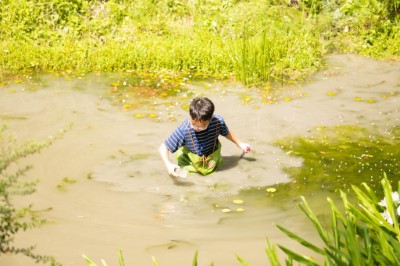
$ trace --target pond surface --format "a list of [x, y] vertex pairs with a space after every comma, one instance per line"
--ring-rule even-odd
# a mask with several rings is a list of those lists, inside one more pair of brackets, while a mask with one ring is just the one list
[[[281, 149], [276, 141], [288, 137], [309, 135], [315, 129], [340, 125], [363, 127], [384, 135], [400, 123], [399, 105], [400, 99], [400, 62], [379, 62], [351, 55], [337, 55], [327, 58], [327, 69], [315, 75], [309, 83], [287, 89], [276, 95], [268, 88], [258, 93], [229, 83], [204, 82], [179, 84], [179, 89], [162, 94], [133, 86], [130, 74], [107, 74], [68, 78], [64, 76], [39, 75], [31, 77], [29, 82], [16, 79], [0, 88], [0, 120], [21, 140], [42, 140], [69, 126], [62, 138], [39, 154], [26, 159], [20, 164], [31, 164], [35, 167], [28, 172], [27, 179], [40, 179], [36, 194], [20, 198], [18, 204], [32, 203], [37, 210], [52, 209], [41, 214], [50, 221], [43, 227], [20, 234], [15, 241], [18, 246], [36, 245], [37, 253], [55, 256], [63, 265], [85, 265], [82, 253], [99, 263], [103, 258], [111, 265], [117, 265], [117, 249], [122, 248], [126, 265], [153, 265], [152, 257], [156, 258], [160, 265], [190, 265], [194, 254], [198, 249], [200, 265], [240, 265], [234, 254], [239, 255], [253, 265], [269, 265], [265, 250], [265, 238], [300, 252], [304, 250], [278, 230], [275, 225], [280, 224], [310, 240], [316, 241], [317, 237], [297, 205], [298, 195], [287, 196], [279, 190], [288, 189], [279, 185], [293, 182], [286, 169], [293, 169], [303, 165], [300, 157], [292, 156], [290, 149]], [[226, 163], [218, 173], [205, 177], [191, 174], [185, 182], [176, 182], [169, 177], [158, 153], [158, 147], [188, 114], [187, 108], [193, 96], [205, 95], [215, 101], [216, 113], [223, 116], [229, 127], [242, 141], [251, 144], [253, 151], [241, 158], [241, 151], [226, 139], [220, 138]], [[327, 209], [326, 198], [331, 191], [305, 187], [302, 191], [312, 206], [320, 210]], [[21, 256], [2, 256], [0, 265], [33, 265], [34, 262]], [[265, 190], [269, 187], [276, 187], [278, 192], [270, 193]]]

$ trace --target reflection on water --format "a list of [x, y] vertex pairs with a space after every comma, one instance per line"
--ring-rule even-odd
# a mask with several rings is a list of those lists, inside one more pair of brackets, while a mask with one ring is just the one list
[[[326, 197], [333, 195], [338, 188], [345, 188], [350, 182], [368, 179], [373, 167], [375, 181], [384, 170], [398, 178], [398, 130], [394, 130], [399, 124], [400, 63], [375, 62], [361, 57], [338, 55], [328, 59], [329, 68], [317, 74], [309, 84], [286, 89], [278, 96], [264, 92], [260, 94], [237, 85], [206, 82], [196, 84], [179, 82], [179, 86], [169, 88], [163, 94], [163, 85], [151, 90], [144, 90], [145, 86], [132, 85], [135, 79], [128, 74], [90, 75], [71, 79], [42, 75], [34, 76], [29, 84], [15, 80], [0, 89], [0, 119], [22, 139], [42, 139], [73, 123], [72, 129], [58, 142], [38, 156], [27, 160], [35, 166], [28, 177], [41, 180], [38, 190], [31, 199], [36, 207], [55, 207], [47, 216], [53, 223], [33, 232], [28, 232], [16, 240], [18, 244], [36, 243], [40, 252], [53, 255], [66, 265], [82, 265], [82, 252], [94, 259], [104, 258], [111, 262], [117, 257], [116, 249], [122, 247], [127, 264], [151, 265], [151, 256], [155, 256], [161, 265], [186, 265], [190, 263], [195, 250], [199, 250], [199, 259], [219, 265], [233, 265], [237, 262], [233, 254], [238, 254], [255, 266], [267, 263], [264, 239], [267, 235], [271, 242], [290, 246], [295, 245], [278, 232], [275, 225], [280, 224], [311, 239], [317, 238], [297, 206], [299, 195], [305, 195], [312, 206], [323, 213]], [[171, 180], [156, 150], [162, 142], [187, 115], [187, 107], [192, 97], [205, 94], [214, 101], [217, 113], [224, 117], [228, 125], [242, 140], [251, 144], [254, 151], [242, 157], [239, 149], [221, 137], [225, 165], [216, 173], [209, 176], [190, 174], [186, 180]], [[0, 264], [15, 265], [27, 265], [25, 261], [19, 258], [0, 258]], [[76, 183], [64, 185], [62, 191], [56, 188], [66, 180], [76, 180]], [[271, 187], [277, 188], [276, 192], [265, 191]]]

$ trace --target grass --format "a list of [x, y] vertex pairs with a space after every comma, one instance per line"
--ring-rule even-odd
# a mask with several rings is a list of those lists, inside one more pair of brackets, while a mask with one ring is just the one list
[[224, 78], [233, 77], [248, 86], [261, 86], [267, 84], [295, 82], [303, 80], [322, 66], [322, 58], [325, 53], [333, 51], [353, 52], [379, 58], [395, 58], [399, 56], [399, 23], [397, 13], [400, 1], [328, 1], [318, 0], [301, 2], [297, 5], [289, 5], [284, 1], [260, 0], [238, 1], [182, 1], [160, 0], [123, 1], [79, 0], [70, 1], [60, 0], [23, 0], [19, 1], [3, 1], [0, 7], [0, 78], [31, 71], [68, 72], [74, 73], [132, 71], [140, 73], [156, 71], [196, 72], [202, 75]]
[[[311, 257], [307, 257], [285, 247], [277, 245], [286, 255], [286, 265], [293, 265], [293, 261], [303, 265], [322, 265], [321, 261], [326, 265], [398, 265], [400, 262], [400, 241], [399, 216], [396, 210], [399, 205], [397, 192], [393, 193], [389, 180], [385, 177], [381, 181], [384, 194], [384, 199], [380, 199], [366, 183], [362, 184], [364, 190], [356, 186], [352, 186], [353, 191], [357, 199], [356, 203], [351, 202], [348, 198], [346, 193], [341, 192], [342, 201], [344, 210], [341, 212], [334, 202], [328, 198], [331, 212], [329, 224], [323, 223], [309, 206], [305, 198], [302, 197], [301, 209], [312, 223], [323, 244], [319, 246], [308, 241], [297, 234], [281, 226], [277, 227], [288, 236], [313, 252], [322, 259], [318, 261]], [[269, 244], [267, 248], [267, 252], [273, 265], [281, 265], [276, 259], [276, 246]], [[388, 212], [389, 219], [382, 214]]]

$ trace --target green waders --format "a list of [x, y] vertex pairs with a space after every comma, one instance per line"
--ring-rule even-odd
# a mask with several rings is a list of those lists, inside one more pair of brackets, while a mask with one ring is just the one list
[[212, 173], [223, 163], [223, 159], [221, 155], [221, 143], [219, 143], [217, 149], [213, 153], [208, 156], [200, 156], [191, 152], [187, 147], [183, 146], [176, 152], [176, 156], [179, 166], [182, 167], [190, 172], [195, 172], [199, 173], [203, 175], [207, 175]]
[[[176, 155], [177, 160], [180, 167], [182, 167], [190, 172], [195, 172], [199, 173], [203, 175], [207, 175], [212, 173], [223, 163], [223, 159], [221, 155], [221, 143], [218, 143], [218, 146], [216, 147], [218, 140], [218, 135], [219, 125], [217, 120], [216, 130], [214, 139], [214, 143], [213, 152], [208, 156], [200, 156], [192, 152], [186, 147], [184, 146], [177, 150]], [[188, 133], [191, 139], [193, 146], [198, 154], [197, 149], [195, 143], [191, 134], [189, 128], [187, 128]]]

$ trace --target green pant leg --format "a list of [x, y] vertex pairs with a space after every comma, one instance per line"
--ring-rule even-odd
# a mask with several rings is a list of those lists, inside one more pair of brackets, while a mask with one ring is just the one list
[[190, 172], [197, 172], [197, 171], [193, 165], [188, 155], [190, 152], [190, 151], [187, 147], [183, 146], [176, 151], [176, 158], [179, 166], [189, 171]]

